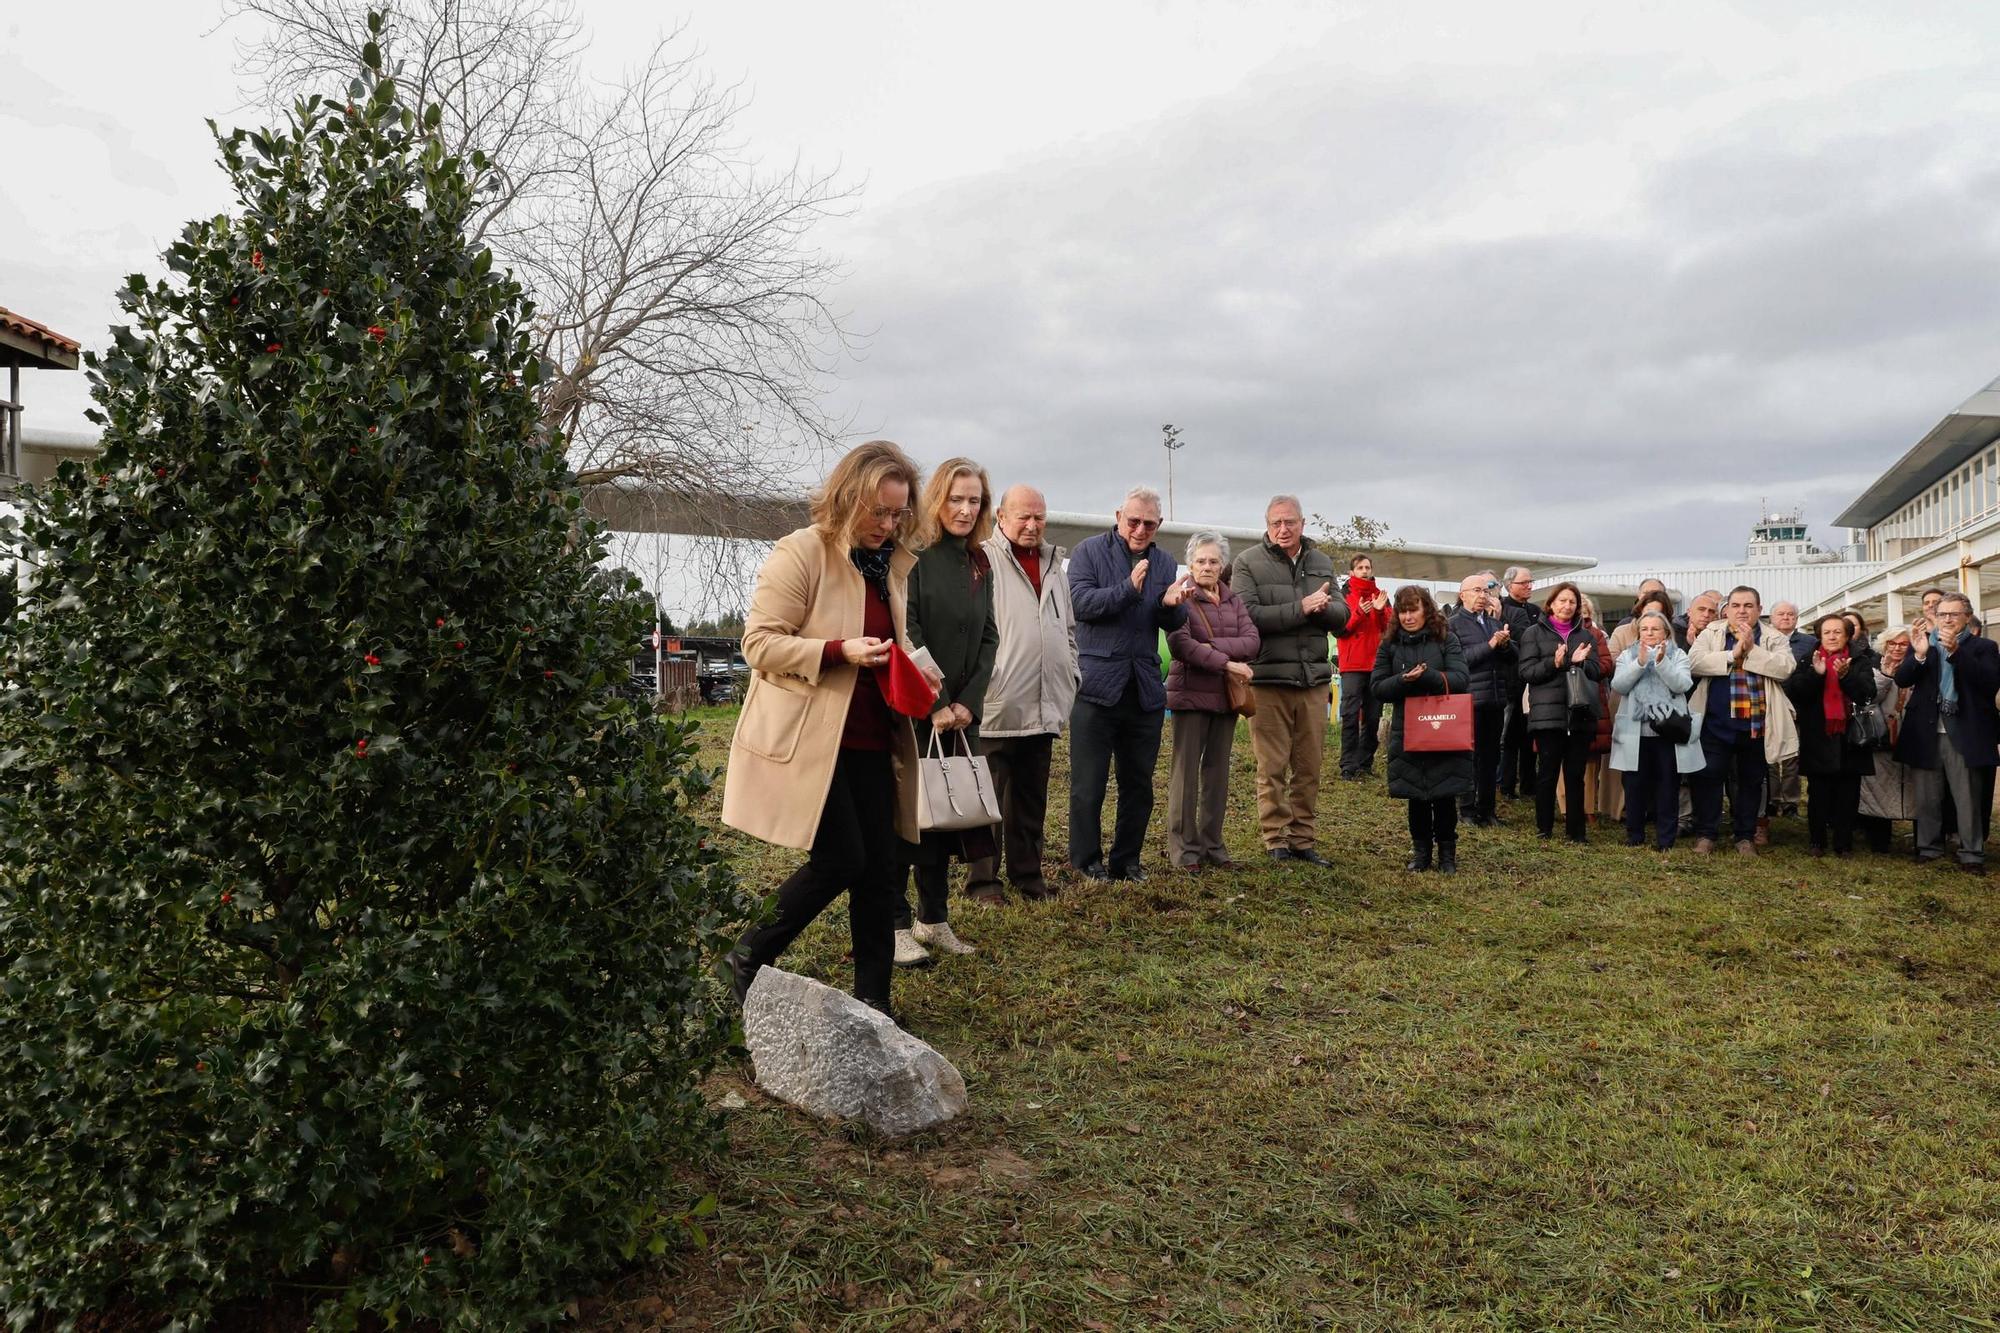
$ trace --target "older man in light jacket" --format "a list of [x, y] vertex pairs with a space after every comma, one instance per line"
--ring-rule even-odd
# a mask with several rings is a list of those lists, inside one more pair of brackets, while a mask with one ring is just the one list
[[1724, 619], [1704, 628], [1689, 645], [1688, 658], [1696, 684], [1689, 705], [1697, 719], [1706, 765], [1701, 773], [1692, 775], [1695, 851], [1712, 852], [1719, 830], [1725, 780], [1734, 777], [1731, 818], [1738, 852], [1752, 857], [1769, 766], [1798, 754], [1797, 726], [1781, 686], [1797, 666], [1788, 636], [1761, 624], [1761, 599], [1756, 589], [1741, 585], [1731, 591], [1723, 608]]
[[[996, 514], [997, 532], [983, 545], [994, 571], [994, 606], [1000, 641], [982, 713], [982, 750], [988, 761], [1002, 811], [1001, 845], [1008, 881], [1024, 898], [1039, 899], [1052, 895], [1041, 871], [1052, 748], [1067, 723], [1075, 699], [1079, 674], [1074, 617], [1064, 565], [1066, 551], [1043, 541], [1047, 514], [1044, 496], [1032, 487], [1016, 484], [1002, 495]], [[974, 860], [968, 867], [968, 894], [976, 901], [996, 906], [1004, 900], [997, 855]]]

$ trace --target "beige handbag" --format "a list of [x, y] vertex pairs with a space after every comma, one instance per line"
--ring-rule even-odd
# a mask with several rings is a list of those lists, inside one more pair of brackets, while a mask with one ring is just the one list
[[963, 753], [945, 752], [939, 731], [933, 727], [927, 753], [919, 759], [918, 826], [925, 831], [959, 831], [997, 824], [1002, 817], [986, 758], [973, 754], [962, 730], [953, 732]]

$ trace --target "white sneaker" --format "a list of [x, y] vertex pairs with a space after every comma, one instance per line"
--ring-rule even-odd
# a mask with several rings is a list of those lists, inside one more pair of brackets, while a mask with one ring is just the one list
[[954, 955], [970, 955], [976, 952], [975, 948], [957, 938], [948, 922], [933, 923], [915, 922], [912, 931], [915, 942], [937, 948]]
[[900, 967], [916, 967], [928, 965], [934, 961], [928, 952], [916, 939], [912, 931], [907, 929], [895, 930], [894, 965]]

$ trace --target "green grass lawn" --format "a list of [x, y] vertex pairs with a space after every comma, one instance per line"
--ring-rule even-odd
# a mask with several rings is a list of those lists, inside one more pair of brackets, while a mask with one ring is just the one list
[[[2000, 1328], [2000, 1078], [1996, 1078], [1996, 899], [2000, 884], [1892, 859], [1809, 860], [1801, 821], [1779, 822], [1775, 846], [1757, 861], [1627, 849], [1611, 826], [1582, 848], [1537, 843], [1527, 803], [1504, 810], [1508, 828], [1464, 831], [1457, 878], [1405, 874], [1404, 808], [1375, 783], [1327, 783], [1320, 824], [1333, 872], [1261, 863], [1247, 737], [1239, 737], [1229, 841], [1243, 868], [1191, 877], [1165, 868], [1162, 794], [1143, 885], [1069, 882], [1058, 901], [987, 911], [959, 902], [953, 919], [980, 953], [898, 978], [897, 1005], [966, 1075], [973, 1111], [945, 1130], [896, 1144], [815, 1120], [757, 1094], [746, 1063], [714, 1084], [749, 1101], [729, 1116], [732, 1156], [689, 1171], [688, 1189], [720, 1196], [707, 1248], [673, 1256], [592, 1303], [590, 1327], [855, 1328]], [[784, 965], [846, 988], [846, 921], [837, 907], [802, 938]], [[731, 836], [750, 879], [774, 885], [796, 860]], [[1049, 857], [1064, 854], [1066, 772], [1052, 801]], [[709, 752], [721, 763], [731, 714], [706, 713]]]

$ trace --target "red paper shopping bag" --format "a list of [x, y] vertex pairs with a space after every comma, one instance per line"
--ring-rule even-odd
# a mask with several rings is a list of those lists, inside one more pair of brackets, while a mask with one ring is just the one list
[[1474, 750], [1473, 716], [1474, 706], [1471, 694], [1444, 694], [1407, 697], [1404, 707], [1403, 749], [1412, 752], [1459, 752]]

